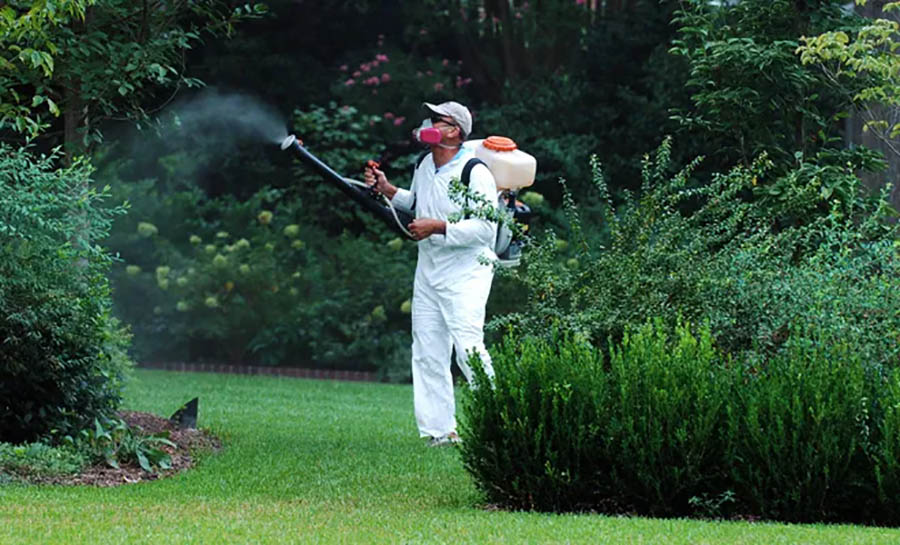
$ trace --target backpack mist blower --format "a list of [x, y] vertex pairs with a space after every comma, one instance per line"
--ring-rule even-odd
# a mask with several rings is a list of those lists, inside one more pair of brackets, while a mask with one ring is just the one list
[[[536, 160], [530, 155], [521, 151], [510, 138], [491, 136], [486, 139], [469, 141], [463, 145], [474, 150], [476, 157], [469, 160], [463, 171], [461, 182], [468, 189], [470, 170], [478, 164], [485, 164], [494, 176], [498, 192], [498, 207], [527, 228], [532, 215], [529, 207], [516, 199], [518, 191], [533, 184], [536, 172]], [[299, 158], [362, 207], [382, 220], [393, 230], [409, 240], [416, 240], [406, 228], [413, 220], [413, 216], [403, 211], [395, 209], [388, 198], [369, 188], [365, 183], [342, 176], [312, 154], [295, 135], [290, 135], [281, 142], [281, 150], [293, 149]], [[508, 226], [502, 224], [498, 227], [494, 247], [500, 266], [513, 267], [519, 264], [523, 242], [515, 239], [511, 230]], [[417, 168], [427, 153], [416, 163]], [[378, 196], [385, 204], [379, 203]]]

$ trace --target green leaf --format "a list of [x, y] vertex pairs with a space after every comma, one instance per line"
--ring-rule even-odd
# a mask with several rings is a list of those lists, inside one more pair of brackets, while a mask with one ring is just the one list
[[151, 466], [146, 456], [143, 452], [137, 451], [137, 458], [140, 466], [147, 472], [152, 472]]
[[15, 12], [12, 8], [8, 6], [4, 6], [3, 8], [0, 8], [0, 15], [8, 24], [12, 24], [15, 20], [16, 16]]

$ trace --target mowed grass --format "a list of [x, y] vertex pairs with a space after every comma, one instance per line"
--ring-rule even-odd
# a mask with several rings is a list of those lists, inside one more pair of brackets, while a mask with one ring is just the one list
[[0, 544], [227, 543], [246, 544], [323, 543], [555, 543], [664, 544], [900, 544], [900, 530], [867, 527], [696, 521], [492, 511], [481, 508], [481, 499], [454, 449], [428, 449], [417, 436], [413, 418], [411, 386], [218, 375], [139, 371], [128, 389], [125, 408], [167, 415], [193, 396], [200, 396], [200, 426], [213, 429], [228, 445], [223, 453], [204, 459], [196, 469], [161, 481], [103, 489], [84, 487], [0, 486]]

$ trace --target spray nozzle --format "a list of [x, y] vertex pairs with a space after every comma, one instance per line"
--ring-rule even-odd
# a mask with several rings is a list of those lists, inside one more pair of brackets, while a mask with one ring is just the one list
[[295, 135], [288, 135], [281, 143], [280, 149], [285, 150], [292, 146], [295, 142], [302, 146], [302, 141], [298, 139]]

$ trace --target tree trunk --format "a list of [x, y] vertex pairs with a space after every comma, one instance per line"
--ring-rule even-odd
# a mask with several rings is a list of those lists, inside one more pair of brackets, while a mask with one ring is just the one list
[[[86, 152], [83, 135], [79, 134], [87, 115], [87, 105], [80, 93], [81, 83], [73, 73], [72, 79], [62, 82], [64, 97], [63, 107], [64, 139], [63, 149], [65, 154], [65, 163], [70, 166], [75, 157]], [[87, 7], [83, 21], [74, 23], [73, 30], [77, 33], [85, 33], [93, 19], [94, 8]]]
[[70, 166], [75, 156], [85, 153], [83, 139], [78, 131], [84, 120], [84, 111], [85, 105], [77, 90], [69, 90], [65, 99], [66, 108], [63, 115], [64, 129], [64, 144], [63, 148], [65, 155], [65, 163]]

